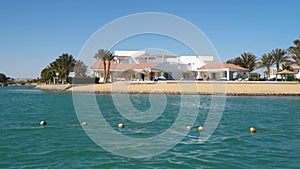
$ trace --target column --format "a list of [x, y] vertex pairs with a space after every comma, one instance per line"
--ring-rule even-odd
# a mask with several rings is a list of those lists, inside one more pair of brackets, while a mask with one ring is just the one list
[[227, 81], [231, 80], [230, 79], [230, 72], [228, 68], [226, 74], [227, 72]]

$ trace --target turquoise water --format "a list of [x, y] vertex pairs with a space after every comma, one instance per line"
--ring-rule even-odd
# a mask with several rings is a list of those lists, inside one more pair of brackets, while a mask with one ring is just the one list
[[[199, 144], [198, 139], [200, 134], [195, 128], [178, 144], [168, 151], [156, 156], [138, 159], [119, 156], [106, 151], [93, 142], [86, 134], [79, 124], [73, 104], [71, 93], [48, 93], [29, 87], [2, 87], [0, 91], [0, 168], [300, 168], [300, 97], [227, 97], [225, 109], [221, 120], [216, 130], [206, 143]], [[138, 124], [122, 118], [113, 105], [111, 95], [97, 95], [98, 104], [102, 104], [101, 111], [114, 130], [131, 137], [151, 137], [163, 132], [174, 122], [178, 113], [180, 97], [172, 95], [167, 97], [168, 101], [165, 111], [159, 118], [148, 124]], [[208, 113], [211, 100], [210, 96], [200, 96], [199, 115], [194, 125], [195, 127], [203, 124]], [[131, 99], [136, 109], [144, 111], [151, 106], [146, 95], [132, 95]], [[116, 126], [120, 121], [130, 127], [118, 130]], [[251, 134], [247, 131], [253, 126], [257, 129], [257, 133]], [[46, 120], [47, 124], [44, 128], [38, 124], [42, 120]]]

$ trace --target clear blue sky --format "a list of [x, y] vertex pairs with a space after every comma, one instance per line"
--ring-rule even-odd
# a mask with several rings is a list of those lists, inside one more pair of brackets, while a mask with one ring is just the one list
[[[207, 1], [195, 0], [186, 1], [172, 0], [101, 0], [90, 1], [80, 0], [0, 0], [0, 72], [14, 78], [26, 77], [29, 78], [36, 78], [40, 75], [40, 71], [56, 58], [63, 53], [67, 53], [71, 54], [76, 58], [84, 44], [93, 33], [106, 24], [120, 17], [135, 13], [146, 12], [160, 12], [172, 14], [187, 20], [191, 22], [206, 34], [216, 48], [222, 60], [225, 61], [239, 55], [244, 52], [251, 52], [259, 57], [264, 53], [269, 52], [273, 49], [278, 48], [287, 48], [293, 44], [292, 42], [300, 36], [300, 30], [299, 13], [300, 1], [294, 0], [253, 0], [249, 1], [233, 0], [211, 0]], [[127, 46], [127, 49], [141, 49], [146, 47], [140, 43], [131, 43], [132, 46]], [[173, 52], [180, 55], [189, 53], [181, 53], [177, 47]], [[151, 49], [154, 46], [146, 46]]]

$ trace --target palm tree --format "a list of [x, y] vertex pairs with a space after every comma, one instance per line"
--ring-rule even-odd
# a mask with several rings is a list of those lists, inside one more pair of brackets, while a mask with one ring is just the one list
[[[104, 71], [104, 82], [107, 83], [108, 81], [108, 75], [110, 71], [110, 66], [111, 62], [114, 58], [114, 56], [110, 51], [102, 49], [101, 49], [94, 55], [94, 59], [95, 58], [99, 60], [102, 60], [103, 61]], [[108, 65], [105, 64], [107, 64], [106, 62], [108, 61]]]
[[[53, 72], [53, 76], [54, 80], [56, 78], [56, 74], [58, 74], [59, 81], [63, 80], [62, 79], [62, 75], [65, 73], [62, 73], [66, 71], [65, 70], [63, 66], [56, 61], [53, 62], [49, 64], [49, 68], [50, 68], [52, 69], [54, 73]], [[55, 83], [55, 80], [54, 81]]]
[[269, 54], [273, 57], [274, 62], [276, 65], [276, 71], [278, 74], [279, 70], [280, 64], [286, 62], [288, 58], [286, 54], [288, 52], [284, 51], [286, 50], [280, 49], [276, 48], [278, 49], [272, 50], [273, 51]]
[[108, 55], [107, 55], [106, 59], [108, 62], [107, 70], [106, 81], [107, 82], [108, 77], [110, 74], [110, 70], [111, 62], [114, 58], [115, 56], [111, 53]]
[[75, 72], [75, 77], [86, 77], [87, 67], [84, 63], [83, 61], [77, 60], [76, 63], [74, 70]]
[[8, 79], [5, 74], [1, 73], [0, 74], [0, 83], [4, 84], [5, 85]]
[[270, 68], [274, 63], [274, 61], [272, 55], [269, 53], [262, 55], [261, 59], [260, 60], [262, 61], [258, 62], [258, 66], [259, 68], [263, 68], [266, 67], [267, 69], [267, 78], [271, 77], [270, 76]]
[[70, 72], [73, 72], [74, 70], [75, 65], [76, 61], [73, 57], [72, 55], [69, 55], [65, 53], [60, 56], [59, 57], [53, 64], [53, 65], [57, 70], [61, 79], [62, 83], [68, 78]]
[[233, 64], [241, 66], [242, 64], [242, 59], [240, 57], [236, 57], [236, 58], [229, 60], [225, 63], [228, 63]]
[[50, 83], [52, 79], [55, 75], [55, 71], [53, 67], [49, 66], [45, 68], [41, 71], [41, 77], [46, 83]]
[[249, 69], [249, 71], [253, 71], [256, 65], [257, 57], [253, 54], [249, 52], [245, 53], [245, 52], [241, 54], [241, 56], [235, 58], [227, 61], [226, 63], [229, 63], [241, 66], [241, 67]]
[[95, 54], [94, 57], [95, 58], [98, 60], [102, 60], [104, 68], [103, 67], [104, 73], [104, 82], [106, 82], [106, 55], [110, 53], [109, 51], [102, 49], [97, 51], [99, 52]]
[[241, 65], [239, 66], [249, 69], [250, 72], [253, 71], [256, 65], [257, 57], [253, 54], [249, 52], [245, 53], [246, 52], [242, 53], [240, 57], [241, 59]]
[[298, 39], [294, 41], [294, 45], [296, 46], [293, 46], [288, 49], [288, 51], [291, 55], [292, 63], [294, 64], [298, 64], [296, 65], [300, 66], [300, 40]]

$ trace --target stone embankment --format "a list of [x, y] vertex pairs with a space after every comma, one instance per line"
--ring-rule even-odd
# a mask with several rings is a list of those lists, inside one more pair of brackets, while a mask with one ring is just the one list
[[37, 88], [44, 91], [49, 91], [58, 92], [62, 92], [66, 91], [72, 87], [72, 85], [68, 84], [55, 85], [43, 84], [39, 84], [41, 85], [37, 85], [36, 88]]

